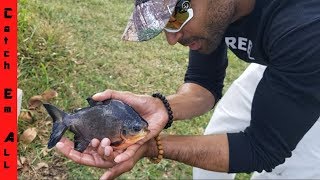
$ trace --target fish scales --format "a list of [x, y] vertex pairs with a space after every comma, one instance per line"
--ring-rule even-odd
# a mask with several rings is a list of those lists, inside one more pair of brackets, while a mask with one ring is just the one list
[[44, 106], [53, 120], [53, 126], [48, 145], [48, 149], [53, 147], [58, 143], [67, 129], [74, 133], [74, 149], [82, 153], [87, 147], [92, 139], [95, 138], [101, 140], [108, 137], [111, 141], [111, 145], [116, 149], [124, 149], [130, 145], [133, 144], [142, 139], [149, 133], [148, 127], [148, 123], [130, 106], [121, 101], [112, 99], [100, 102], [97, 102], [90, 98], [87, 99], [90, 106], [77, 110], [73, 113], [69, 114], [62, 111], [56, 107], [50, 104], [44, 104]]

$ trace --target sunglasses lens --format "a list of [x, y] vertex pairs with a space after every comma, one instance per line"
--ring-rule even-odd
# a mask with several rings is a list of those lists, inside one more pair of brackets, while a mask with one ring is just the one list
[[170, 19], [165, 28], [171, 30], [179, 30], [183, 24], [184, 24], [186, 20], [187, 21], [189, 17], [189, 13], [187, 12], [185, 12], [181, 13], [177, 12], [173, 14]]

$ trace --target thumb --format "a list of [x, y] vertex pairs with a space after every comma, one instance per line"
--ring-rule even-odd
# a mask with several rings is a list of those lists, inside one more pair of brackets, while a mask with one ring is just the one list
[[142, 145], [138, 143], [142, 143], [140, 141], [138, 142], [137, 143], [130, 146], [122, 153], [116, 156], [114, 160], [117, 163], [125, 162], [126, 161], [133, 157], [137, 151], [141, 146]]
[[92, 99], [96, 101], [101, 101], [112, 98], [112, 94], [115, 92], [112, 90], [108, 89], [102, 92], [97, 93], [92, 96]]
[[133, 168], [133, 165], [131, 163], [127, 162], [122, 162], [124, 163], [118, 164], [115, 166], [107, 170], [100, 178], [100, 180], [105, 180], [114, 179], [121, 175], [122, 174], [129, 171]]

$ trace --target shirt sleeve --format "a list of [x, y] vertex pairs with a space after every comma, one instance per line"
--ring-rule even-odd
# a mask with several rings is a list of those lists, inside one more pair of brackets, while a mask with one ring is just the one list
[[217, 102], [222, 96], [223, 83], [226, 73], [226, 69], [228, 64], [227, 57], [227, 48], [223, 40], [218, 47], [213, 53], [205, 55], [206, 54], [201, 54], [196, 51], [190, 50], [189, 55], [189, 61], [188, 68], [185, 75], [185, 83], [195, 83], [205, 88], [211, 92], [214, 96]]
[[284, 26], [290, 19], [283, 18], [275, 23], [265, 31], [269, 34], [265, 36], [265, 52], [268, 58], [269, 64], [261, 80], [258, 85], [252, 102], [251, 125], [242, 132], [228, 134], [229, 146], [229, 173], [242, 172], [249, 172], [266, 170], [268, 172], [278, 165], [284, 163], [286, 157], [290, 157], [292, 152], [296, 147], [299, 142], [320, 116], [320, 48], [319, 44], [320, 40], [320, 17], [312, 19], [308, 18], [303, 22], [298, 25], [289, 26], [291, 25]]

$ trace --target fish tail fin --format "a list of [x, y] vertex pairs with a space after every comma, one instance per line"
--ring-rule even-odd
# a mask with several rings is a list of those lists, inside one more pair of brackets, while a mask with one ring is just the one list
[[68, 115], [66, 113], [60, 110], [56, 107], [52, 105], [44, 103], [43, 105], [51, 117], [53, 121], [53, 125], [51, 133], [49, 142], [48, 143], [48, 148], [50, 149], [56, 145], [60, 140], [65, 132], [68, 128], [63, 122], [63, 118]]

